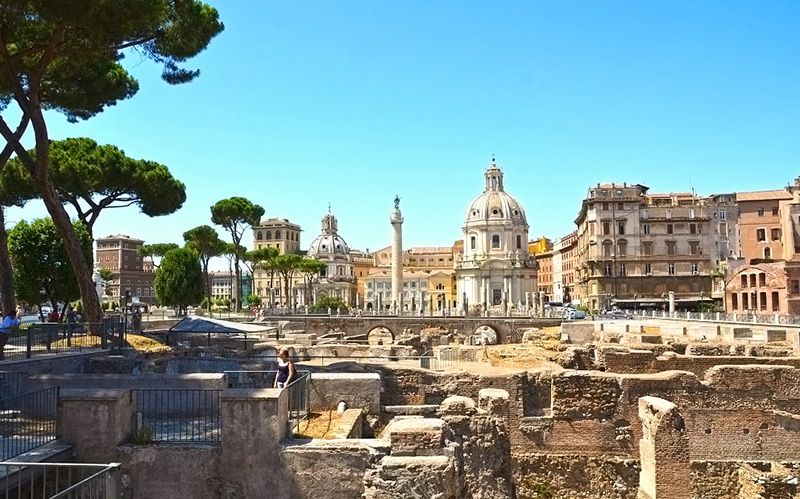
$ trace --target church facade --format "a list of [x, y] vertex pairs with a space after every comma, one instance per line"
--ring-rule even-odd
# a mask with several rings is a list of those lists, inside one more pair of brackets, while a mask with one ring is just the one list
[[485, 189], [472, 202], [466, 211], [463, 229], [463, 250], [454, 263], [456, 276], [457, 293], [462, 307], [471, 313], [488, 311], [502, 313], [512, 310], [528, 310], [536, 303], [537, 277], [536, 261], [528, 252], [528, 237], [529, 229], [524, 210], [518, 201], [505, 191], [503, 173], [494, 162], [485, 172]]

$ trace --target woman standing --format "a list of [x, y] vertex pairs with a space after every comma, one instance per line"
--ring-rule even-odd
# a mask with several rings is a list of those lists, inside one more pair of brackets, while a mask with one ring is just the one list
[[278, 373], [275, 382], [274, 387], [283, 388], [289, 385], [293, 379], [295, 374], [295, 369], [293, 364], [289, 358], [289, 352], [287, 348], [282, 348], [279, 353], [277, 364], [278, 364]]

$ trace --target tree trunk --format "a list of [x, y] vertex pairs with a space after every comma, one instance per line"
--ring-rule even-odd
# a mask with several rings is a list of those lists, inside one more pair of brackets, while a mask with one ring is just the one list
[[5, 227], [5, 207], [0, 207], [0, 307], [3, 313], [14, 308], [15, 301], [14, 296], [14, 288], [13, 271], [11, 265], [8, 247], [7, 233]]
[[36, 176], [36, 183], [46, 207], [62, 240], [80, 290], [83, 307], [87, 322], [97, 324], [102, 323], [103, 314], [96, 291], [95, 284], [92, 279], [89, 263], [84, 256], [80, 242], [75, 232], [68, 215], [56, 192], [48, 174], [44, 173]]

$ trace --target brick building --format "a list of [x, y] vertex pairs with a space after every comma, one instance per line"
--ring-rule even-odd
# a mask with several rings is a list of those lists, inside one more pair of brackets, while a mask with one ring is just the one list
[[95, 263], [100, 268], [105, 268], [113, 272], [113, 278], [103, 296], [108, 300], [118, 302], [124, 299], [126, 291], [130, 292], [131, 298], [136, 297], [143, 303], [156, 304], [155, 292], [153, 287], [155, 275], [155, 270], [150, 262], [145, 260], [138, 255], [138, 248], [142, 246], [144, 241], [122, 234], [118, 234], [96, 239]]

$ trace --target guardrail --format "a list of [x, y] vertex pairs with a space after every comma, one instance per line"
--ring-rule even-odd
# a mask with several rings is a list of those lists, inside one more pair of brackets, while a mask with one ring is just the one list
[[59, 393], [58, 386], [41, 390], [0, 399], [0, 460], [7, 460], [50, 442], [56, 440], [56, 428]]
[[[299, 356], [293, 359], [296, 363], [302, 362], [306, 363], [310, 363], [316, 366], [324, 367], [333, 363], [338, 362], [375, 363], [380, 364], [406, 362], [408, 366], [420, 367], [433, 370], [440, 370], [450, 366], [458, 362], [458, 360], [449, 358], [444, 360], [439, 359], [426, 354], [414, 356], [391, 355], [377, 356], [339, 356], [305, 355]], [[259, 359], [278, 359], [275, 355], [254, 356]], [[437, 361], [432, 363], [430, 359]]]
[[66, 463], [36, 463], [7, 461], [0, 463], [0, 498], [9, 499], [13, 498], [72, 499], [119, 499], [121, 495], [118, 487], [120, 467], [120, 463], [100, 464]]
[[208, 389], [134, 389], [136, 400], [136, 432], [131, 439], [136, 443], [172, 442], [220, 442], [220, 411], [222, 390]]
[[113, 349], [120, 349], [124, 341], [124, 323], [116, 317], [105, 318], [102, 323], [30, 323], [11, 334], [0, 359], [25, 358], [30, 358], [37, 355], [81, 351], [92, 348]]
[[301, 374], [285, 388], [288, 392], [289, 396], [289, 430], [294, 434], [298, 432], [300, 422], [304, 419], [308, 417], [310, 402], [310, 393], [309, 386], [311, 378], [308, 372]]
[[28, 376], [28, 372], [10, 371], [0, 371], [0, 399], [3, 399], [24, 393], [24, 379]]

